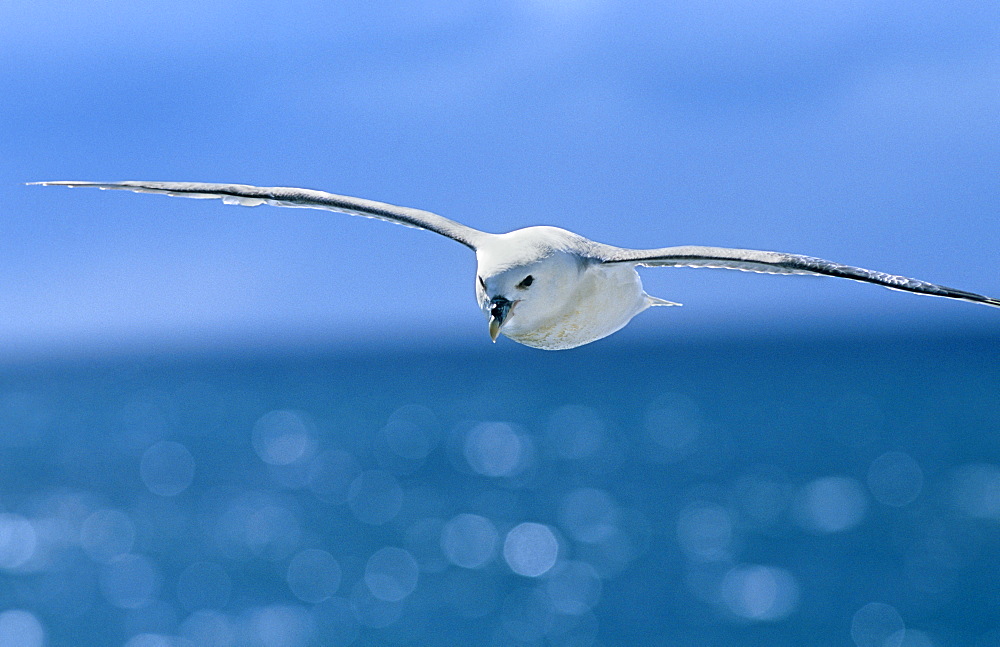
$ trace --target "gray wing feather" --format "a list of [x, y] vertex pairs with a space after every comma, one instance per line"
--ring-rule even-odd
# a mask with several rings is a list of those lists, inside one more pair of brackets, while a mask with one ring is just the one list
[[431, 231], [455, 240], [474, 250], [486, 233], [427, 211], [397, 206], [385, 203], [334, 194], [315, 190], [286, 187], [261, 187], [237, 184], [128, 181], [116, 182], [49, 181], [32, 183], [46, 186], [91, 187], [194, 198], [221, 199], [226, 203], [250, 206], [265, 204], [278, 206], [321, 209], [378, 219], [402, 225]]
[[969, 292], [910, 278], [837, 263], [814, 257], [777, 252], [700, 246], [682, 246], [648, 250], [639, 250], [602, 246], [600, 257], [604, 263], [628, 263], [645, 266], [665, 266], [721, 268], [772, 274], [800, 274], [832, 276], [880, 285], [891, 289], [961, 300], [1000, 307], [1000, 300]]

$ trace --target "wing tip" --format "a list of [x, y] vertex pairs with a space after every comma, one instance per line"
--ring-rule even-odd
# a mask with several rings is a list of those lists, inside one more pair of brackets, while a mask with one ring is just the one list
[[65, 186], [69, 187], [90, 186], [100, 186], [104, 183], [85, 181], [37, 181], [35, 182], [26, 182], [25, 186]]

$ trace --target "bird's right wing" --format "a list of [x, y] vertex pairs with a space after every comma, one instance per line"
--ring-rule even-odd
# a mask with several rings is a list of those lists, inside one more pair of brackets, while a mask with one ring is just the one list
[[880, 285], [891, 289], [961, 300], [1000, 307], [1000, 300], [978, 294], [910, 278], [837, 263], [813, 257], [779, 252], [699, 246], [683, 246], [644, 250], [629, 249], [602, 245], [599, 249], [600, 262], [613, 264], [628, 263], [635, 265], [721, 268], [772, 274], [805, 274], [831, 276]]
[[195, 198], [220, 199], [226, 203], [250, 206], [265, 204], [279, 206], [321, 209], [383, 220], [406, 226], [428, 230], [450, 238], [474, 250], [487, 234], [481, 231], [430, 212], [417, 209], [395, 206], [390, 204], [307, 189], [284, 187], [261, 187], [237, 184], [125, 181], [117, 182], [49, 181], [32, 183], [47, 186], [90, 187]]

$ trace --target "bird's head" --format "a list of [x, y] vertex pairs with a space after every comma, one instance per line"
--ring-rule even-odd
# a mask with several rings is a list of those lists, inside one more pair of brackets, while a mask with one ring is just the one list
[[562, 238], [563, 233], [575, 236], [569, 232], [549, 227], [533, 227], [496, 237], [494, 244], [476, 250], [479, 261], [477, 276], [477, 298], [489, 321], [489, 334], [494, 342], [502, 330], [508, 336], [531, 330], [541, 325], [555, 313], [564, 310], [573, 299], [577, 282], [587, 262], [578, 254], [567, 249]]

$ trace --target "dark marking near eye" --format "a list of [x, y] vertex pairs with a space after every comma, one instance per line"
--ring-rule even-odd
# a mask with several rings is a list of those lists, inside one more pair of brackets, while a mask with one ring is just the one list
[[482, 277], [481, 276], [477, 276], [479, 283], [484, 291], [485, 292], [486, 290], [486, 286], [484, 281]]
[[520, 289], [525, 289], [532, 285], [534, 279], [532, 275], [529, 275], [519, 283], [516, 287]]

